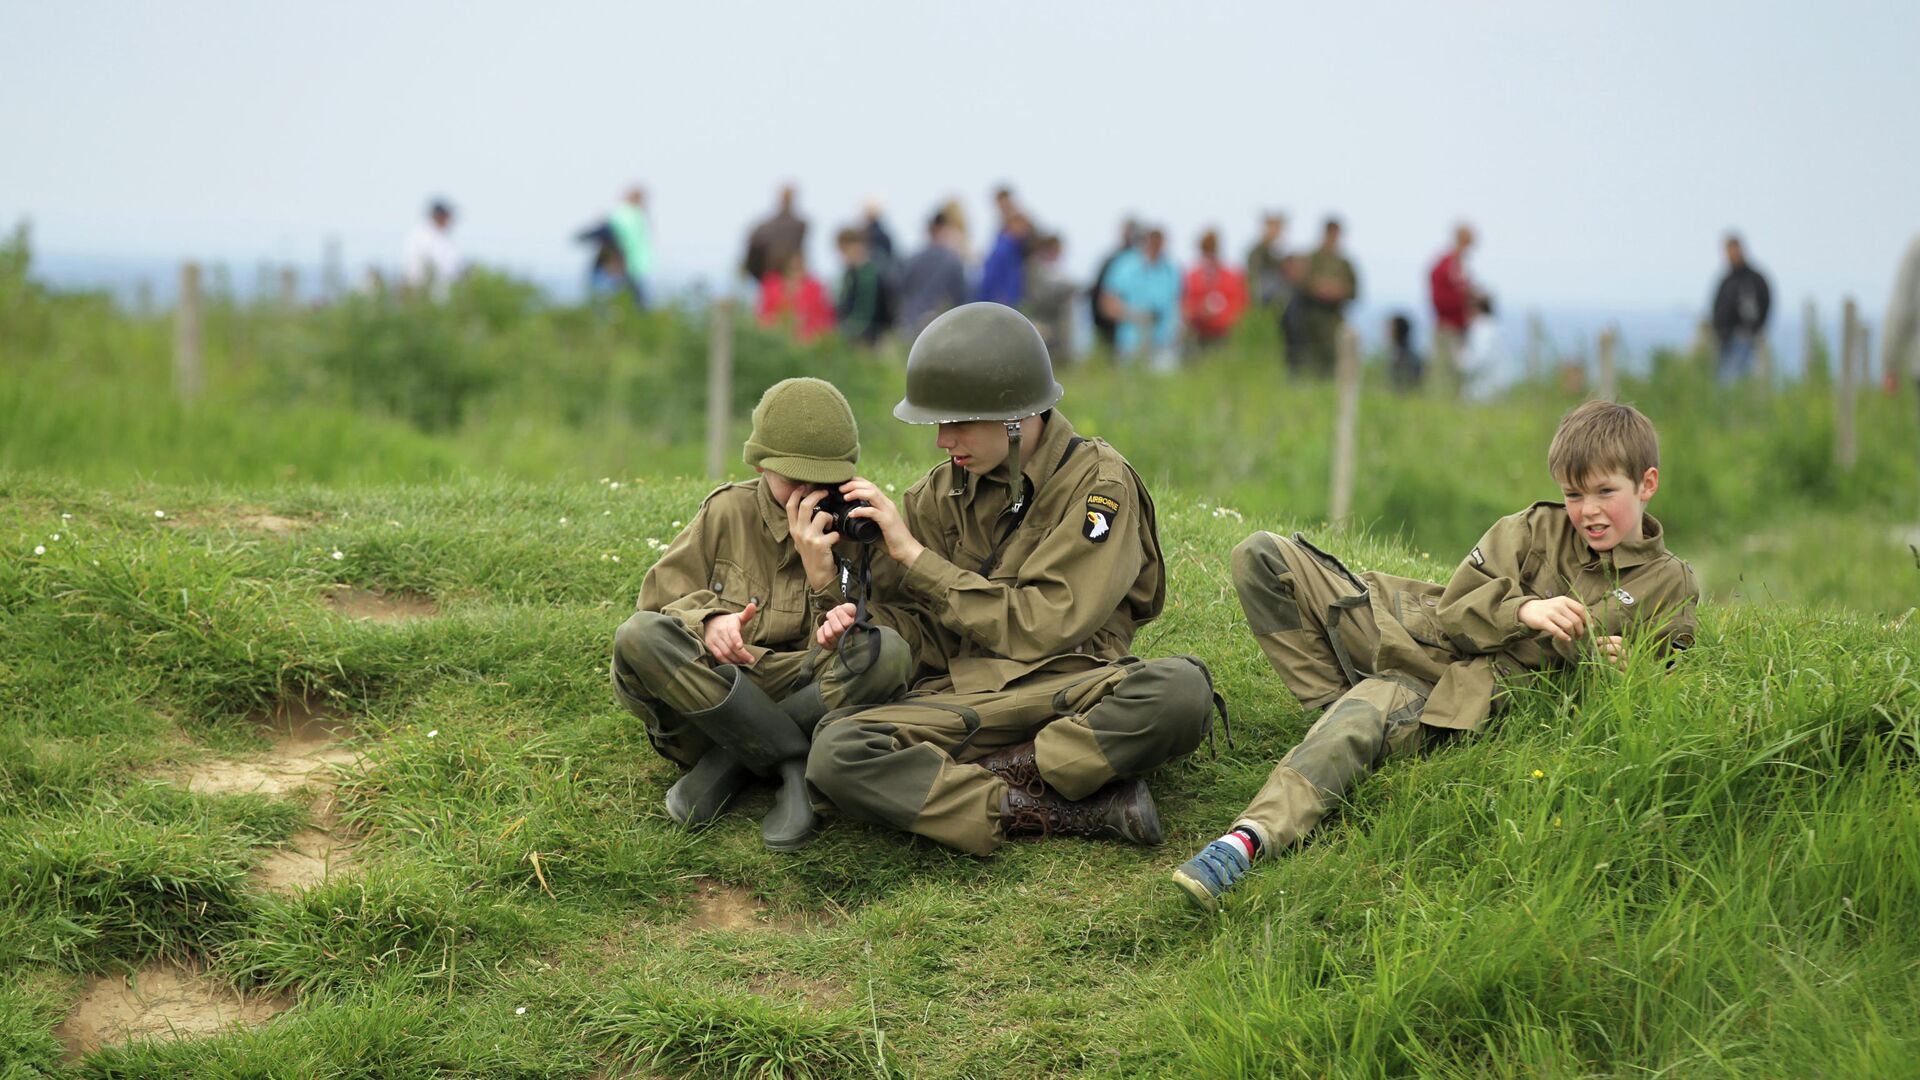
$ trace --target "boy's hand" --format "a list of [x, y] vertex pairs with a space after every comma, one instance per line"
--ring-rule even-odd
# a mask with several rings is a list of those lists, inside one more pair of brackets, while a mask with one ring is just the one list
[[857, 609], [854, 603], [845, 603], [830, 610], [824, 616], [816, 634], [817, 641], [823, 649], [832, 650], [837, 646], [841, 637], [854, 626]]
[[1547, 632], [1559, 641], [1570, 641], [1587, 633], [1587, 610], [1577, 601], [1567, 595], [1549, 598], [1529, 600], [1519, 608], [1518, 617], [1522, 624], [1537, 631]]
[[846, 498], [864, 501], [871, 505], [851, 510], [849, 516], [866, 518], [875, 522], [882, 531], [886, 553], [903, 566], [910, 566], [925, 548], [913, 537], [902, 514], [892, 501], [879, 487], [869, 480], [857, 476], [840, 486], [840, 491]]
[[704, 643], [710, 655], [722, 663], [750, 666], [754, 663], [754, 656], [747, 648], [743, 638], [743, 628], [757, 614], [757, 604], [750, 601], [740, 613], [724, 613], [708, 617], [705, 623]]
[[831, 531], [832, 517], [815, 509], [826, 496], [827, 489], [818, 489], [809, 493], [797, 487], [789, 496], [786, 505], [790, 536], [799, 553], [810, 588], [817, 591], [829, 588], [836, 579], [837, 565], [834, 556], [834, 546], [840, 539], [839, 533]]
[[1626, 670], [1626, 658], [1622, 636], [1615, 635], [1596, 638], [1596, 646], [1607, 662], [1616, 669], [1622, 671]]

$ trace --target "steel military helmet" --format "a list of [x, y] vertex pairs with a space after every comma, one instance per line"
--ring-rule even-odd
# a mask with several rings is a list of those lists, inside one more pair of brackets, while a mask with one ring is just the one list
[[906, 396], [894, 407], [895, 418], [915, 425], [982, 420], [1011, 421], [1043, 413], [1059, 401], [1064, 391], [1055, 378], [1046, 344], [1030, 321], [1013, 308], [998, 303], [976, 302], [951, 309], [930, 322], [911, 345], [906, 375]]

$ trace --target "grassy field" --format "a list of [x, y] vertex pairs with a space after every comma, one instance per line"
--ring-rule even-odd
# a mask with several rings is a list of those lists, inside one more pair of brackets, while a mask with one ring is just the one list
[[[704, 344], [697, 323], [547, 309], [511, 282], [482, 278], [445, 310], [364, 301], [310, 314], [216, 304], [208, 319], [213, 392], [184, 408], [166, 392], [167, 325], [27, 285], [22, 254], [0, 268], [0, 1008], [0, 1076], [408, 1077], [1197, 1075], [1218, 1076], [1895, 1076], [1920, 1074], [1920, 641], [1918, 572], [1901, 532], [1920, 517], [1912, 398], [1863, 397], [1862, 467], [1843, 475], [1829, 461], [1831, 396], [1820, 381], [1782, 393], [1720, 392], [1677, 357], [1627, 389], [1663, 426], [1666, 485], [1654, 508], [1724, 602], [1706, 607], [1700, 644], [1672, 672], [1652, 663], [1527, 687], [1490, 735], [1384, 771], [1307, 849], [1260, 866], [1219, 919], [1192, 915], [1165, 875], [1228, 822], [1307, 723], [1241, 626], [1225, 555], [1252, 528], [1306, 528], [1363, 567], [1440, 577], [1492, 517], [1554, 492], [1541, 467], [1547, 433], [1573, 397], [1543, 384], [1471, 409], [1368, 391], [1356, 533], [1323, 527], [1329, 397], [1242, 348], [1169, 382], [1089, 366], [1065, 372], [1073, 421], [1122, 445], [1155, 483], [1172, 578], [1168, 612], [1137, 640], [1139, 652], [1204, 656], [1234, 708], [1236, 745], [1171, 766], [1153, 780], [1170, 841], [1157, 851], [1069, 841], [1013, 845], [987, 861], [838, 819], [804, 852], [777, 857], [759, 846], [762, 792], [698, 835], [672, 827], [660, 804], [674, 773], [610, 697], [607, 647], [658, 547], [695, 506]], [[739, 414], [781, 374], [825, 373], [853, 396], [877, 479], [903, 486], [927, 464], [929, 433], [887, 422], [900, 357], [793, 348], [750, 332], [741, 336]], [[247, 1020], [220, 1035], [96, 1042], [161, 998], [177, 1031]]]
[[[1154, 783], [1171, 838], [1158, 852], [1069, 841], [1016, 845], [985, 861], [840, 820], [797, 857], [759, 848], [755, 799], [698, 837], [671, 827], [659, 804], [673, 773], [609, 699], [605, 650], [652, 551], [698, 495], [698, 485], [460, 483], [357, 491], [86, 486], [14, 479], [4, 482], [0, 576], [0, 795], [0, 1041], [14, 1075], [62, 1074], [55, 1030], [90, 974], [180, 961], [294, 1009], [267, 1024], [213, 1039], [109, 1046], [75, 1066], [82, 1075], [518, 1076], [903, 1074], [1506, 1075], [1901, 1075], [1920, 1067], [1920, 933], [1909, 918], [1920, 898], [1918, 629], [1870, 617], [1741, 606], [1708, 611], [1702, 643], [1671, 675], [1652, 665], [1530, 692], [1493, 735], [1387, 771], [1315, 845], [1260, 869], [1221, 920], [1196, 919], [1164, 880], [1171, 866], [1228, 821], [1306, 722], [1239, 626], [1222, 555], [1249, 528], [1287, 525], [1176, 504], [1165, 515], [1174, 600], [1141, 647], [1207, 656], [1237, 712], [1238, 747], [1171, 767]], [[271, 796], [206, 783], [237, 764], [286, 762], [264, 717], [292, 705], [334, 717], [338, 762]], [[263, 871], [296, 837], [318, 831], [335, 844], [336, 876], [293, 890]], [[416, 601], [401, 619], [356, 618], [327, 599], [337, 584]], [[1348, 538], [1362, 565], [1432, 575], [1443, 568], [1396, 545]]]
[[[26, 280], [24, 247], [0, 245], [0, 469], [122, 486], [130, 482], [360, 485], [473, 477], [541, 482], [697, 476], [704, 460], [707, 330], [703, 318], [549, 307], [525, 286], [487, 274], [471, 278], [444, 307], [366, 296], [315, 312], [242, 305], [213, 294], [206, 313], [208, 396], [185, 406], [170, 393], [171, 323], [118, 311], [103, 297], [48, 295]], [[1832, 462], [1834, 399], [1820, 361], [1812, 379], [1776, 390], [1714, 387], [1703, 360], [1662, 354], [1647, 375], [1623, 380], [1623, 395], [1654, 418], [1663, 435], [1663, 490], [1653, 510], [1716, 597], [1839, 604], [1896, 614], [1920, 598], [1912, 535], [1920, 524], [1920, 412], [1910, 386], [1891, 396], [1870, 388], [1859, 397], [1860, 465], [1843, 471]], [[1293, 382], [1254, 334], [1169, 380], [1116, 369], [1100, 360], [1063, 368], [1064, 409], [1081, 431], [1109, 437], [1163, 495], [1309, 522], [1326, 517], [1334, 392], [1326, 384]], [[1490, 403], [1469, 405], [1392, 394], [1374, 371], [1363, 400], [1354, 517], [1369, 529], [1451, 562], [1498, 516], [1559, 493], [1544, 470], [1545, 447], [1559, 415], [1582, 399], [1555, 376]], [[866, 462], [916, 472], [937, 456], [930, 431], [890, 419], [902, 382], [902, 349], [864, 354], [827, 341], [804, 348], [745, 326], [737, 334], [733, 411], [740, 439], [759, 391], [786, 375], [819, 374], [846, 390], [860, 419]]]

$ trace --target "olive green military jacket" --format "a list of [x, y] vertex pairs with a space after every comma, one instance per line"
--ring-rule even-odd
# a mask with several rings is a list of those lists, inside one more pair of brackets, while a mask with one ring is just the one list
[[1651, 515], [1643, 518], [1642, 537], [1595, 554], [1571, 524], [1563, 504], [1545, 501], [1495, 522], [1444, 586], [1376, 573], [1364, 574], [1380, 641], [1373, 659], [1375, 673], [1410, 675], [1434, 684], [1421, 720], [1432, 726], [1479, 730], [1488, 718], [1498, 676], [1577, 663], [1592, 652], [1592, 637], [1564, 643], [1519, 622], [1518, 611], [1526, 601], [1564, 595], [1577, 599], [1589, 612], [1592, 636], [1652, 637], [1659, 649], [1686, 649], [1694, 642], [1699, 589], [1691, 567], [1665, 549], [1662, 526]]
[[1027, 510], [1016, 518], [1005, 468], [979, 478], [948, 462], [936, 467], [904, 493], [901, 504], [908, 527], [925, 548], [908, 570], [883, 557], [876, 559], [874, 619], [905, 636], [923, 673], [945, 671], [957, 692], [995, 691], [1027, 674], [1075, 657], [1111, 662], [1127, 655], [1136, 629], [1158, 616], [1165, 601], [1165, 572], [1154, 507], [1142, 481], [1120, 453], [1100, 439], [1080, 439], [1058, 410], [1050, 412], [1041, 439], [1023, 448], [1022, 472], [1031, 492]]
[[697, 514], [644, 577], [637, 609], [665, 613], [682, 621], [695, 635], [703, 635], [705, 621], [715, 614], [741, 612], [750, 601], [756, 604], [756, 616], [743, 627], [742, 638], [757, 656], [766, 651], [805, 649], [811, 645], [814, 628], [827, 610], [844, 601], [838, 583], [825, 591], [810, 591], [799, 552], [790, 539], [785, 507], [775, 502], [761, 479], [722, 486], [707, 496]]
[[[1317, 249], [1308, 256], [1302, 277], [1301, 295], [1306, 298], [1308, 312], [1326, 317], [1336, 316], [1359, 297], [1359, 282], [1357, 273], [1351, 261], [1341, 254]], [[1344, 286], [1348, 294], [1345, 299], [1335, 302], [1322, 301], [1314, 296], [1312, 290], [1315, 285], [1329, 279], [1337, 281]]]

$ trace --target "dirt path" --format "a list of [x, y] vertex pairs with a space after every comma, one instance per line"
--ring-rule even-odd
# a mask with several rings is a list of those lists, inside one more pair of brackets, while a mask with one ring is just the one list
[[389, 593], [342, 585], [333, 587], [323, 594], [323, 601], [333, 610], [348, 617], [379, 622], [396, 622], [435, 616], [439, 613], [438, 605], [431, 597], [411, 592]]
[[219, 759], [198, 763], [182, 777], [188, 790], [207, 795], [252, 794], [282, 796], [300, 792], [311, 793], [310, 813], [318, 827], [293, 834], [285, 846], [269, 853], [253, 874], [255, 882], [272, 889], [287, 890], [317, 884], [353, 865], [350, 843], [339, 835], [334, 792], [337, 770], [355, 766], [361, 759], [357, 752], [339, 744], [349, 732], [348, 725], [308, 701], [296, 701], [281, 706], [263, 721], [275, 740], [274, 748], [262, 754], [233, 759]]

